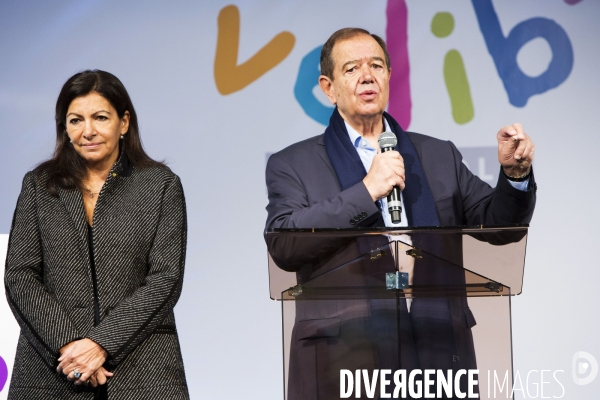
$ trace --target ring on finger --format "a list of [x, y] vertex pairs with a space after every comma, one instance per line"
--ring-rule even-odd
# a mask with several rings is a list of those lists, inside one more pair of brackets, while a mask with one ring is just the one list
[[73, 375], [75, 379], [79, 379], [80, 378], [82, 374], [79, 371], [75, 370], [74, 373], [74, 375]]

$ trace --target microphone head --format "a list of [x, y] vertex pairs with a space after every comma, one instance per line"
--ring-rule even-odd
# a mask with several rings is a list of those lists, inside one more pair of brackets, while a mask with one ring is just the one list
[[378, 143], [381, 149], [388, 148], [395, 148], [397, 141], [396, 135], [394, 133], [389, 131], [384, 131], [380, 136], [378, 140]]

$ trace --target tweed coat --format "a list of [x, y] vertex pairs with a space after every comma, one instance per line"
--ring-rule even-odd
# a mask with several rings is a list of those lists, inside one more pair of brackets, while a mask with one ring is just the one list
[[157, 167], [138, 169], [130, 165], [125, 154], [112, 168], [98, 198], [94, 212], [92, 232], [93, 255], [88, 247], [88, 229], [81, 192], [77, 190], [58, 189], [58, 198], [50, 195], [46, 189], [47, 174], [31, 172], [26, 174], [13, 218], [6, 261], [5, 283], [8, 302], [21, 329], [8, 399], [94, 399], [94, 389], [73, 385], [55, 371], [60, 348], [71, 341], [87, 337], [101, 345], [108, 353], [105, 367], [114, 373], [106, 388], [109, 399], [185, 399], [189, 398], [173, 311], [182, 288], [187, 232], [185, 202], [180, 179], [167, 168]]

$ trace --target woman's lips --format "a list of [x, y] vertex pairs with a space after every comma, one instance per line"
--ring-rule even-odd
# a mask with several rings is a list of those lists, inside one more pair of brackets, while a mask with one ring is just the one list
[[88, 150], [92, 150], [96, 149], [100, 147], [101, 143], [86, 143], [88, 144], [83, 144], [80, 146]]

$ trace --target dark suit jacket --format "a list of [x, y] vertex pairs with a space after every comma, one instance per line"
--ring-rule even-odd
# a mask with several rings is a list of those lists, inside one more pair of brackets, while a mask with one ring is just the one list
[[[267, 164], [266, 177], [269, 199], [266, 228], [350, 228], [361, 226], [383, 225], [380, 212], [362, 182], [342, 191], [324, 145], [323, 134], [295, 144], [271, 156]], [[500, 225], [530, 222], [535, 204], [535, 182], [532, 174], [527, 192], [514, 189], [501, 172], [496, 188], [492, 188], [471, 173], [462, 162], [462, 156], [452, 143], [414, 133], [407, 132], [416, 149], [434, 198], [440, 223], [445, 226], [472, 225]], [[319, 398], [321, 389], [315, 380], [315, 376], [301, 371], [320, 369], [318, 353], [334, 345], [317, 344], [311, 348], [301, 341], [310, 338], [323, 338], [323, 332], [329, 332], [331, 337], [337, 336], [341, 330], [330, 325], [342, 326], [345, 322], [372, 314], [368, 302], [347, 302], [311, 307], [306, 302], [297, 302], [296, 326], [290, 350], [290, 399]], [[470, 329], [475, 322], [464, 297], [457, 297], [449, 301], [457, 350], [463, 368], [474, 367], [475, 361]], [[351, 245], [329, 259], [303, 266], [291, 264], [291, 270], [298, 270], [298, 279], [303, 282], [343, 258], [345, 253], [359, 254]], [[457, 253], [456, 257], [461, 258], [462, 254]]]
[[[12, 223], [6, 262], [5, 279], [7, 299], [21, 330], [8, 399], [93, 399], [94, 393], [75, 393], [86, 389], [74, 386], [55, 371], [60, 348], [71, 341], [87, 337], [101, 345], [108, 353], [106, 367], [114, 372], [107, 385], [109, 399], [184, 399], [189, 397], [173, 312], [182, 288], [187, 232], [184, 196], [179, 178], [166, 168], [135, 169], [129, 166], [126, 157], [122, 157], [111, 172], [99, 195], [94, 214], [93, 238], [97, 291], [95, 295], [83, 202], [80, 191], [60, 189], [58, 198], [50, 195], [45, 188], [47, 175], [30, 172], [25, 176]], [[95, 327], [94, 313], [97, 306], [101, 322]]]

